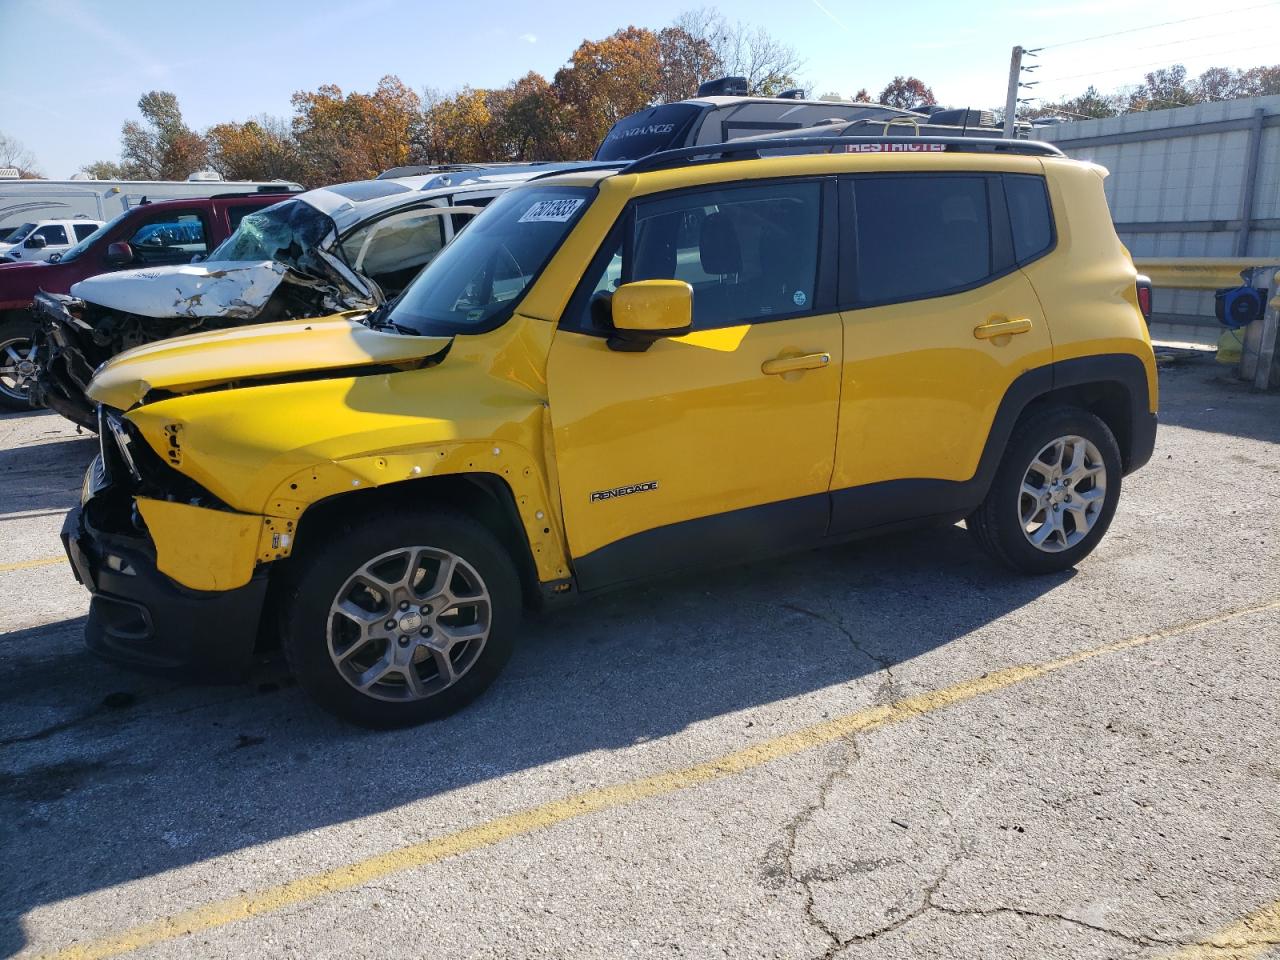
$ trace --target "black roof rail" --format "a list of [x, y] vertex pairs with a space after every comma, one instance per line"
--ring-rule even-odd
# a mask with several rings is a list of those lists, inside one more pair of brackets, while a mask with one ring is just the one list
[[610, 169], [619, 170], [635, 161], [621, 160], [615, 161], [585, 161], [571, 167], [549, 170], [531, 177], [527, 182], [559, 175]]
[[[737, 159], [759, 159], [762, 151], [793, 150], [807, 150], [817, 147], [841, 148], [833, 152], [928, 152], [997, 153], [1033, 156], [1064, 157], [1062, 151], [1047, 142], [994, 138], [936, 136], [875, 136], [792, 137], [765, 138], [679, 148], [654, 153], [627, 163], [619, 172], [625, 174], [643, 172], [681, 164], [690, 161], [722, 162]], [[884, 150], [864, 149], [881, 145]], [[931, 151], [923, 151], [920, 147], [931, 147]]]
[[[253, 191], [228, 192], [210, 195], [205, 199], [227, 199], [257, 197], [279, 194], [295, 195], [306, 191], [302, 189], [296, 188], [282, 184], [279, 188], [260, 189]], [[201, 198], [171, 198], [178, 200], [197, 199]]]
[[445, 173], [495, 169], [506, 167], [536, 166], [560, 161], [524, 160], [505, 161], [463, 162], [428, 164], [411, 164], [390, 168], [381, 172], [375, 179], [379, 180], [430, 175]]

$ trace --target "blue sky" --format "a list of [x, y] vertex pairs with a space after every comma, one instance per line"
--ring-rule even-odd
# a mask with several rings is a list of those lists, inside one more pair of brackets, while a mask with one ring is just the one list
[[[220, 0], [198, 4], [131, 0], [103, 4], [84, 0], [0, 0], [0, 130], [26, 144], [46, 176], [65, 177], [92, 160], [117, 158], [120, 124], [136, 114], [136, 99], [149, 88], [175, 91], [193, 128], [265, 113], [287, 115], [292, 92], [334, 82], [345, 90], [372, 88], [382, 75], [393, 72], [415, 89], [500, 85], [532, 69], [551, 76], [583, 38], [600, 38], [629, 23], [660, 28], [697, 1], [649, 0], [645, 4], [495, 1], [463, 5], [399, 0]], [[874, 93], [896, 74], [915, 74], [931, 85], [942, 102], [986, 107], [1003, 103], [1010, 47], [1033, 47], [1139, 28], [1121, 36], [1046, 49], [1039, 59], [1040, 94], [1076, 93], [1093, 81], [1103, 90], [1139, 81], [1146, 70], [1180, 60], [1194, 73], [1213, 64], [1243, 67], [1280, 61], [1280, 52], [1262, 41], [1280, 26], [1280, 2], [1225, 0], [1212, 9], [1199, 0], [1072, 0], [969, 4], [940, 0], [888, 4], [830, 0], [741, 0], [720, 5], [732, 18], [763, 26], [799, 51], [805, 62], [800, 78], [817, 91], [850, 95], [863, 85]], [[1152, 21], [1195, 20], [1148, 29]]]

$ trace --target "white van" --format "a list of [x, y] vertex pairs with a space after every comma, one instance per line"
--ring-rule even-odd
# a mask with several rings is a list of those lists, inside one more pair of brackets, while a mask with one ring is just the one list
[[104, 221], [83, 217], [67, 220], [39, 220], [25, 222], [15, 229], [0, 228], [0, 262], [47, 260], [63, 253], [75, 244], [91, 235], [102, 225]]
[[225, 181], [212, 171], [193, 174], [185, 181], [133, 181], [82, 179], [58, 180], [0, 178], [0, 236], [11, 233], [25, 223], [48, 220], [66, 220], [81, 217], [101, 221], [107, 221], [144, 201], [201, 198], [227, 193], [277, 193], [304, 190], [299, 184], [283, 181]]

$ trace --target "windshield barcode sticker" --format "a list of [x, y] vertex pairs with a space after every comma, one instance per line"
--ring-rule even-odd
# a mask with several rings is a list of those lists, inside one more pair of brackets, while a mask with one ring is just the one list
[[571, 199], [549, 200], [535, 202], [521, 217], [518, 222], [567, 222], [584, 202], [581, 197]]

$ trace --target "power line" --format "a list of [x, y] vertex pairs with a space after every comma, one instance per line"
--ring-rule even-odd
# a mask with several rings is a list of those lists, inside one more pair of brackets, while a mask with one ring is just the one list
[[1054, 49], [1065, 46], [1125, 35], [1166, 26], [1181, 24], [1233, 14], [1246, 12], [1280, 5], [1274, 2], [1268, 2], [1231, 10], [1227, 10], [1176, 20], [1146, 25], [1119, 31], [1051, 44], [1036, 48], [1030, 48], [1037, 51]]
[[1121, 67], [1105, 70], [1096, 70], [1078, 74], [1065, 76], [1041, 82], [1045, 85], [1081, 78], [1135, 70], [1147, 67], [1169, 67], [1182, 64], [1183, 61], [1192, 61], [1209, 57], [1215, 57], [1231, 55], [1262, 49], [1274, 49], [1274, 43], [1260, 44], [1255, 46], [1203, 54], [1197, 54], [1174, 61], [1161, 60], [1142, 64], [1129, 64]]
[[1216, 34], [1192, 37], [1136, 47], [1127, 48], [1127, 52], [1135, 52], [1191, 43], [1201, 43], [1208, 40], [1240, 36], [1240, 30], [1234, 30]]

